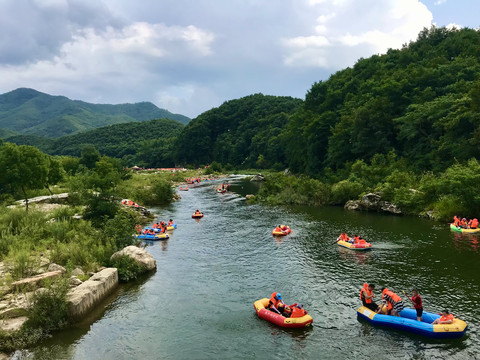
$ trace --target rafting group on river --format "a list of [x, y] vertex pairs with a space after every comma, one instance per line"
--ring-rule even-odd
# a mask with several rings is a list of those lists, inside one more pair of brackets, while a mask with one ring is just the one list
[[[417, 289], [413, 289], [410, 296], [403, 290], [404, 295], [413, 306], [413, 309], [405, 307], [402, 297], [386, 287], [381, 289], [381, 305], [375, 302], [375, 285], [365, 283], [360, 291], [360, 298], [362, 305], [357, 311], [357, 316], [373, 324], [408, 331], [413, 333], [435, 338], [452, 338], [461, 337], [467, 329], [467, 324], [463, 321], [454, 317], [448, 310], [443, 310], [440, 314], [425, 312], [423, 308], [423, 302]], [[295, 303], [289, 306], [283, 301], [282, 294], [274, 291], [269, 298], [264, 298], [254, 302], [254, 309], [259, 317], [282, 327], [289, 328], [300, 328], [313, 324], [313, 319], [304, 308], [302, 304]], [[340, 246], [353, 250], [368, 250], [372, 248], [372, 244], [368, 243], [365, 239], [356, 234], [351, 237], [342, 232], [335, 242]], [[171, 218], [168, 223], [161, 221], [144, 230], [137, 225], [137, 238], [152, 236], [157, 237], [163, 234], [167, 236], [165, 231], [177, 228]], [[477, 218], [469, 220], [455, 216], [451, 228], [474, 231], [479, 230]], [[273, 236], [286, 236], [294, 231], [287, 225], [278, 225], [272, 231]], [[191, 216], [199, 221], [205, 214], [198, 209]], [[216, 191], [227, 190], [230, 186], [223, 184]]]

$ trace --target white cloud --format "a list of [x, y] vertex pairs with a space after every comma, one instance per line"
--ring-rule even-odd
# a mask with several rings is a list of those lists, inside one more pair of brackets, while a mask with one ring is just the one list
[[[333, 1], [307, 0], [312, 7], [311, 11], [318, 11], [317, 24], [314, 28], [313, 34], [304, 34], [284, 39], [282, 43], [285, 47], [284, 64], [291, 66], [305, 66], [324, 67], [335, 69], [351, 65], [360, 57], [366, 57], [376, 53], [384, 53], [390, 48], [399, 48], [403, 44], [415, 39], [422, 29], [431, 25], [433, 17], [430, 11], [419, 0], [384, 0], [379, 2], [372, 0], [360, 2], [352, 0]], [[323, 41], [306, 41], [306, 39], [318, 39]]]
[[448, 1], [446, 0], [438, 0], [436, 1], [435, 1], [434, 5], [441, 5], [446, 3]]

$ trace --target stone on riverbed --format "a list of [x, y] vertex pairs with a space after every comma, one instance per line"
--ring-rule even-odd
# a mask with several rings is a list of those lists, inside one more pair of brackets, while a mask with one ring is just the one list
[[107, 268], [95, 274], [89, 279], [78, 286], [69, 291], [67, 295], [67, 300], [70, 316], [75, 320], [79, 320], [96, 306], [118, 286], [118, 270], [115, 268]]
[[59, 270], [54, 270], [56, 271], [51, 271], [41, 274], [29, 278], [25, 278], [12, 283], [12, 287], [16, 288], [25, 287], [37, 287], [40, 283], [41, 281], [46, 279], [50, 279], [61, 276], [63, 271]]
[[[24, 316], [20, 317], [19, 317], [8, 319], [6, 319], [0, 320], [0, 329], [4, 331], [16, 331], [20, 329], [23, 324], [28, 318]], [[1, 353], [0, 355], [0, 360], [1, 358]]]
[[128, 246], [123, 249], [113, 254], [111, 258], [113, 258], [124, 255], [128, 256], [136, 261], [140, 265], [148, 271], [156, 269], [156, 261], [149, 253], [145, 251], [145, 249], [134, 246]]
[[361, 211], [371, 211], [384, 212], [394, 214], [403, 214], [396, 204], [381, 200], [381, 194], [377, 193], [370, 193], [365, 195], [359, 200], [350, 200], [345, 204], [344, 208], [348, 210]]

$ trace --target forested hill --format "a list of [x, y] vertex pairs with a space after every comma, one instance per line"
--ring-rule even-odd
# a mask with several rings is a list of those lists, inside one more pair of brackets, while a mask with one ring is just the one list
[[166, 118], [178, 121], [185, 125], [190, 119], [182, 115], [173, 114], [166, 110], [157, 107], [149, 102], [113, 105], [103, 104], [92, 104], [81, 101], [71, 100], [63, 96], [54, 96], [39, 92], [32, 89], [20, 88], [13, 91], [0, 95], [0, 130], [0, 135], [9, 131], [21, 134], [30, 134], [47, 137], [58, 137], [109, 125], [137, 121], [148, 121], [153, 119]]
[[279, 139], [279, 135], [291, 115], [304, 101], [290, 97], [267, 96], [262, 94], [256, 94], [239, 99], [228, 101], [218, 107], [203, 113], [189, 123], [181, 133], [175, 145], [177, 162], [184, 164], [207, 164], [215, 160], [223, 164], [231, 164], [236, 166], [253, 167], [263, 167], [269, 164], [263, 158], [271, 155], [276, 159], [271, 164], [285, 160], [280, 156], [277, 160], [276, 153], [283, 153]]
[[125, 165], [154, 166], [173, 166], [172, 149], [173, 140], [181, 132], [183, 125], [176, 121], [168, 119], [157, 119], [145, 122], [134, 122], [112, 125], [76, 134], [61, 137], [54, 139], [47, 139], [42, 137], [22, 135], [8, 138], [4, 141], [16, 143], [20, 145], [32, 145], [51, 155], [67, 155], [79, 157], [86, 144], [93, 145], [103, 155], [119, 158], [124, 160]]
[[306, 95], [304, 106], [289, 121], [283, 135], [289, 138], [299, 137], [303, 140], [285, 142], [286, 166], [297, 172], [313, 175], [323, 174], [325, 167], [336, 169], [344, 167], [346, 163], [361, 159], [368, 161], [376, 154], [385, 154], [394, 149], [397, 156], [404, 158], [411, 169], [417, 171], [429, 170], [442, 171], [457, 160], [462, 162], [473, 157], [480, 159], [480, 32], [472, 29], [450, 30], [432, 27], [421, 32], [417, 40], [398, 50], [390, 50], [384, 55], [361, 59], [352, 67], [338, 72], [325, 81], [316, 82]]

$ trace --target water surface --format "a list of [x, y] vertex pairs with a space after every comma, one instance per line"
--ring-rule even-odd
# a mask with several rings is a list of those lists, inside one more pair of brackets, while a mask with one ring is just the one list
[[[477, 325], [480, 319], [479, 301], [480, 277], [478, 238], [452, 234], [446, 225], [418, 218], [349, 212], [341, 208], [273, 207], [246, 204], [241, 195], [254, 191], [253, 185], [237, 179], [232, 184], [233, 193], [219, 194], [214, 191], [214, 183], [204, 184], [181, 194], [182, 200], [164, 208], [154, 209], [160, 219], [173, 218], [179, 226], [168, 241], [156, 243], [146, 249], [157, 261], [158, 271], [139, 282], [122, 286], [106, 303], [106, 308], [100, 309], [82, 324], [55, 336], [26, 353], [29, 358], [50, 359], [276, 359], [428, 359], [474, 359], [480, 354], [480, 346]], [[447, 308], [470, 324], [467, 335], [457, 340], [434, 340], [396, 331], [375, 327], [356, 319], [356, 309], [360, 306], [359, 291], [364, 282], [374, 282], [378, 287], [387, 286], [398, 294], [416, 287], [423, 298], [425, 310], [435, 312]], [[284, 330], [258, 318], [253, 308], [253, 301], [268, 296], [274, 291], [280, 291], [287, 303], [302, 302], [315, 321], [310, 329]], [[343, 231], [361, 235], [376, 246], [371, 252], [359, 253], [333, 245], [336, 238]], [[285, 238], [275, 239], [269, 232], [280, 223], [290, 224], [294, 232]], [[198, 208], [206, 214], [202, 220], [191, 219], [191, 213]]]

